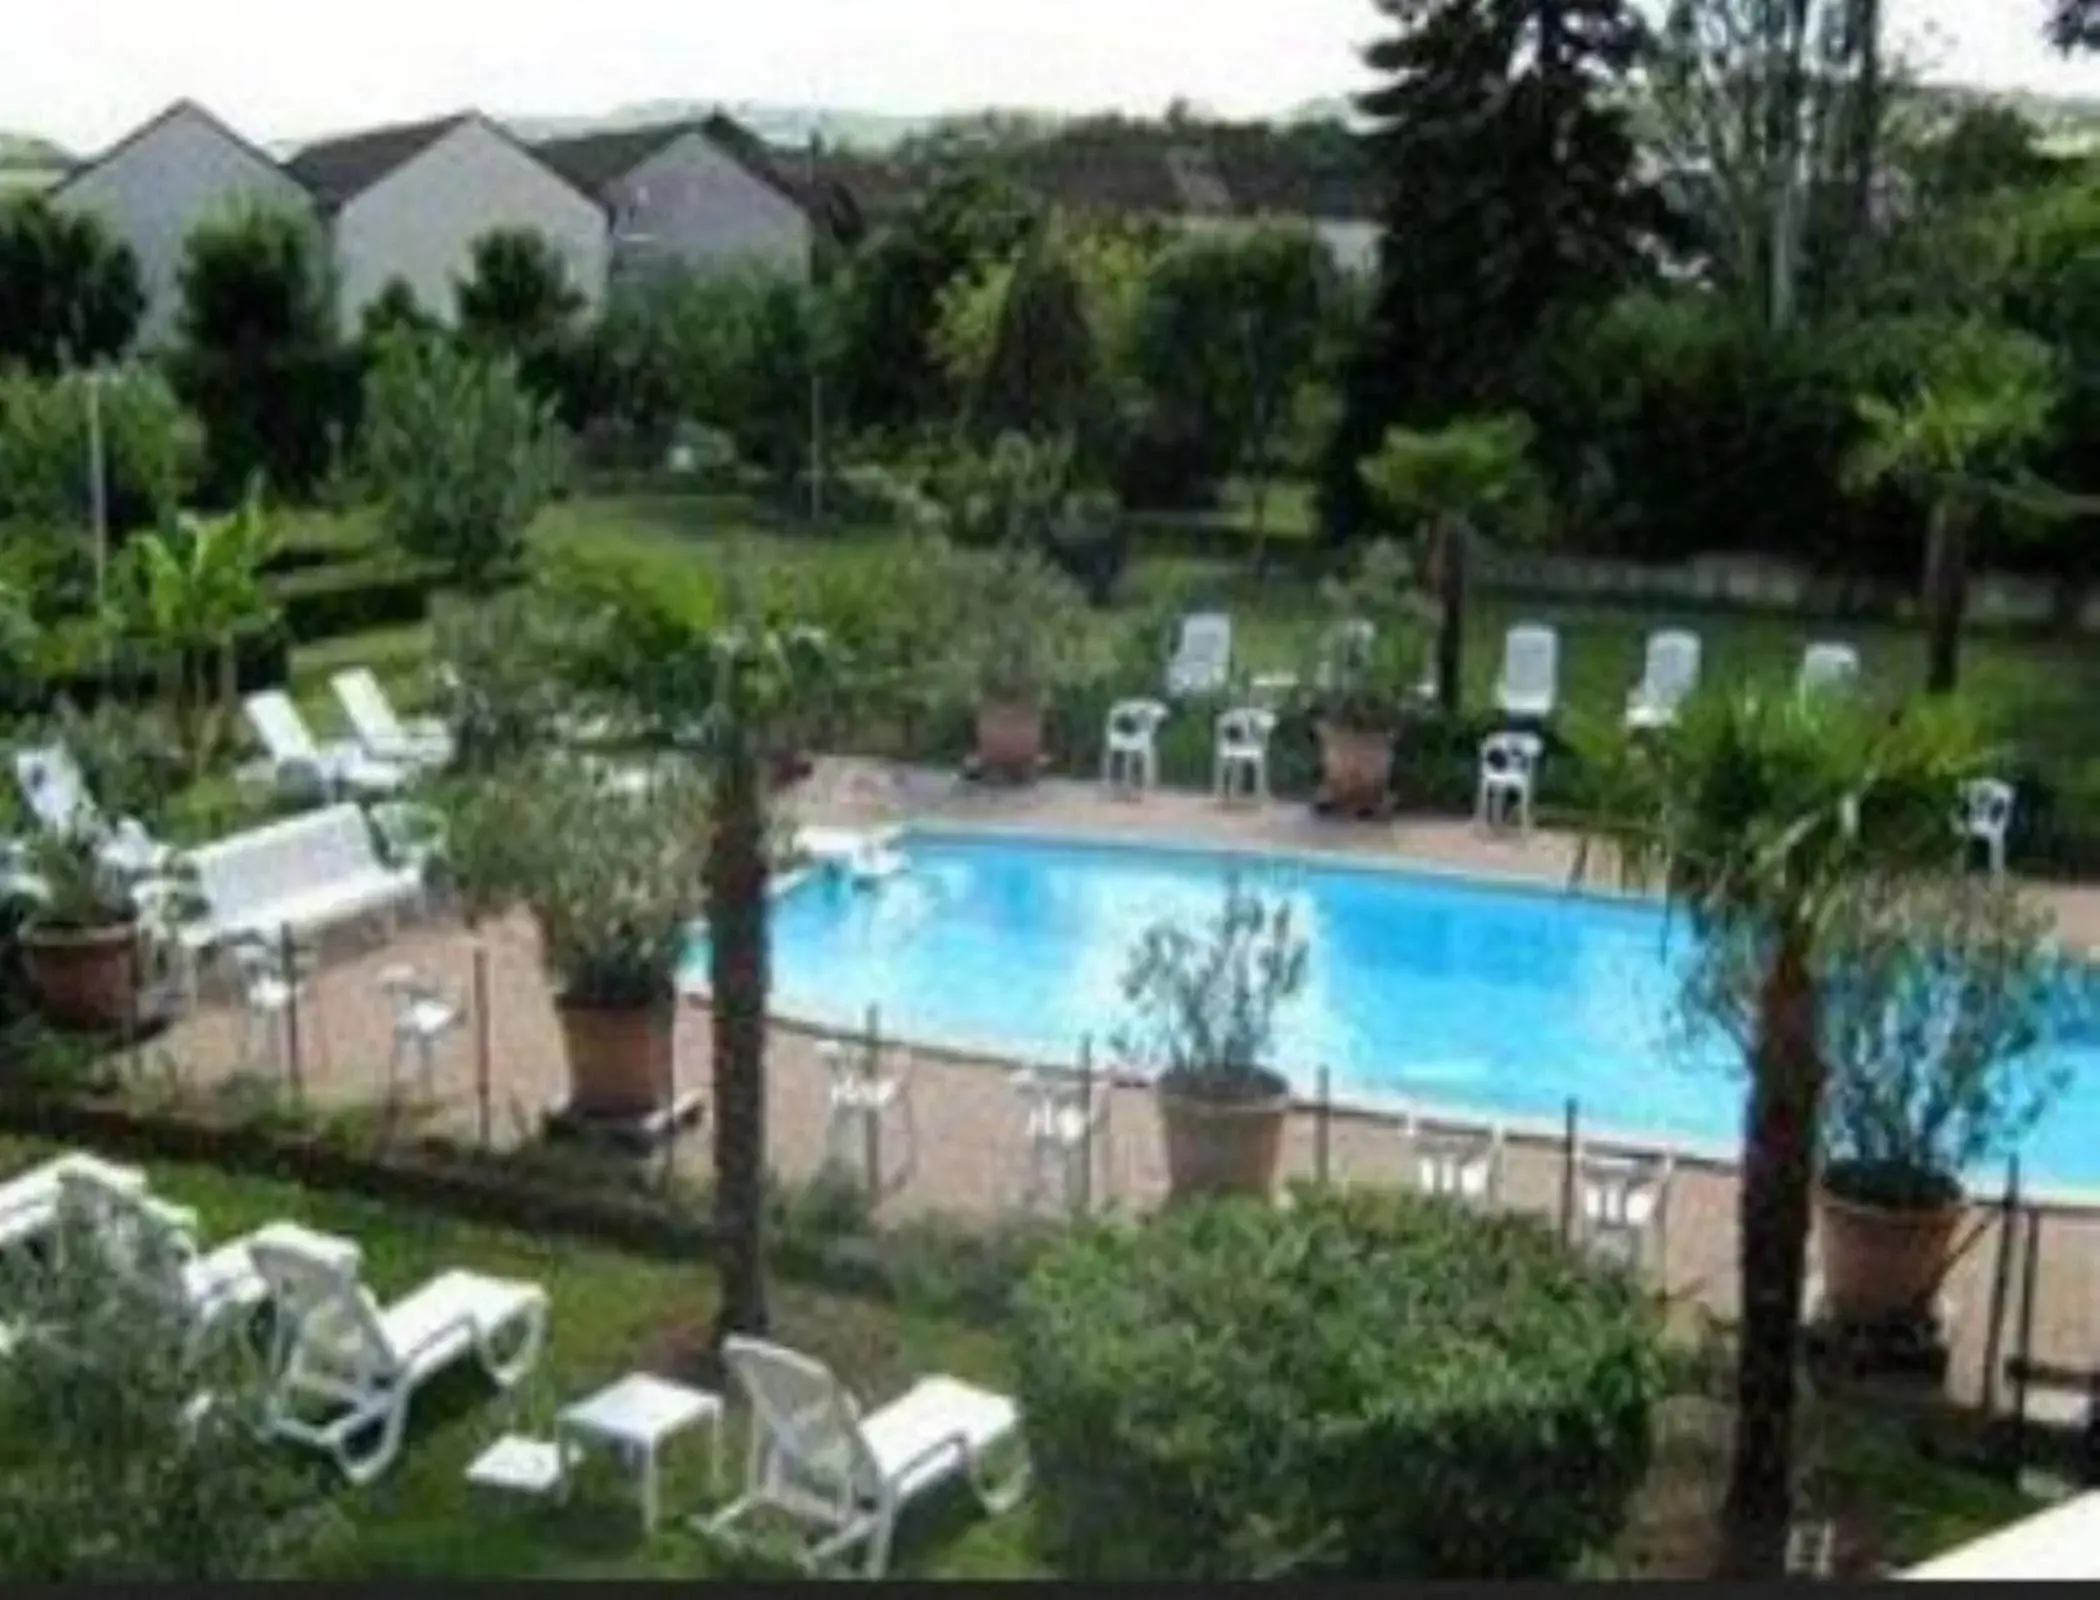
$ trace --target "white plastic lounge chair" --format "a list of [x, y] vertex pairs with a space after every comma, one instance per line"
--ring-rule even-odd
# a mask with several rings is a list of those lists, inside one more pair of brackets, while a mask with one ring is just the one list
[[1549, 718], [1557, 707], [1558, 632], [1549, 625], [1523, 624], [1510, 628], [1505, 637], [1504, 661], [1496, 690], [1496, 703], [1505, 715], [1535, 719]]
[[366, 754], [381, 762], [415, 768], [441, 768], [451, 762], [454, 750], [451, 732], [441, 719], [423, 718], [407, 721], [398, 717], [382, 686], [369, 668], [361, 667], [334, 673], [329, 683]]
[[17, 784], [30, 811], [48, 831], [67, 836], [84, 829], [98, 839], [104, 860], [117, 871], [138, 877], [165, 870], [173, 855], [171, 848], [154, 838], [138, 819], [124, 816], [113, 823], [97, 807], [77, 762], [63, 743], [19, 749], [13, 758]]
[[192, 1349], [245, 1313], [254, 1311], [268, 1296], [268, 1286], [252, 1262], [251, 1242], [267, 1233], [236, 1239], [207, 1252], [198, 1244], [198, 1222], [193, 1210], [146, 1193], [141, 1187], [111, 1182], [93, 1168], [73, 1168], [61, 1174], [61, 1211], [74, 1217], [111, 1266], [137, 1289], [181, 1314], [189, 1326]]
[[268, 1407], [268, 1425], [273, 1435], [325, 1451], [353, 1484], [368, 1484], [384, 1473], [400, 1451], [410, 1396], [424, 1381], [471, 1353], [499, 1388], [509, 1390], [534, 1367], [544, 1342], [549, 1299], [539, 1285], [458, 1270], [444, 1272], [384, 1309], [361, 1283], [353, 1245], [294, 1229], [253, 1241], [250, 1252], [276, 1303], [283, 1331]]
[[1140, 793], [1156, 786], [1158, 769], [1156, 733], [1169, 714], [1167, 706], [1151, 698], [1120, 700], [1111, 707], [1105, 723], [1101, 781], [1106, 789]]
[[733, 1336], [724, 1341], [723, 1358], [752, 1410], [746, 1481], [742, 1494], [703, 1524], [714, 1536], [728, 1535], [756, 1512], [769, 1508], [817, 1528], [823, 1535], [801, 1552], [812, 1568], [864, 1543], [863, 1573], [874, 1578], [885, 1573], [899, 1511], [926, 1491], [962, 1473], [988, 1511], [997, 1515], [1017, 1504], [1028, 1486], [1025, 1455], [997, 1481], [986, 1474], [988, 1457], [1019, 1445], [1019, 1412], [1012, 1399], [943, 1375], [922, 1380], [903, 1396], [864, 1418], [853, 1398], [821, 1362], [765, 1341]]
[[1701, 666], [1701, 641], [1696, 634], [1681, 630], [1665, 630], [1652, 633], [1647, 640], [1643, 677], [1629, 695], [1624, 721], [1629, 728], [1659, 728], [1674, 722], [1680, 705], [1696, 686]]
[[2015, 806], [2015, 791], [2010, 784], [1996, 778], [1978, 778], [1962, 785], [1955, 821], [1956, 830], [1966, 848], [1980, 842], [1985, 847], [1990, 875], [2001, 879], [2006, 871], [2007, 840]]
[[41, 1163], [0, 1182], [0, 1250], [14, 1249], [48, 1236], [57, 1225], [63, 1182], [69, 1174], [90, 1174], [109, 1189], [143, 1193], [147, 1185], [145, 1174], [137, 1168], [111, 1163], [87, 1152], [69, 1152]]
[[288, 696], [279, 689], [249, 695], [244, 701], [244, 711], [267, 751], [273, 781], [281, 792], [306, 798], [331, 798], [344, 791], [363, 797], [392, 795], [406, 785], [409, 775], [403, 767], [373, 758], [353, 741], [323, 747], [318, 744]]
[[1229, 615], [1219, 612], [1191, 613], [1183, 618], [1177, 647], [1167, 666], [1165, 685], [1169, 698], [1224, 693], [1230, 681], [1234, 629]]
[[1856, 650], [1848, 644], [1832, 642], [1817, 642], [1809, 645], [1804, 652], [1798, 678], [1798, 691], [1805, 693], [1851, 686], [1857, 683], [1861, 669], [1860, 659]]

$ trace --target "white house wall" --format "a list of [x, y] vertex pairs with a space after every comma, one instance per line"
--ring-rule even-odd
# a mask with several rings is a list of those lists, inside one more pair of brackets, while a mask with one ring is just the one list
[[619, 272], [645, 272], [670, 265], [698, 271], [756, 267], [805, 281], [810, 267], [811, 229], [805, 210], [776, 187], [759, 178], [700, 131], [688, 131], [632, 171], [613, 191], [614, 258]]
[[473, 242], [495, 229], [533, 229], [545, 237], [565, 259], [571, 282], [594, 308], [603, 300], [609, 245], [606, 213], [600, 206], [488, 125], [467, 121], [343, 205], [333, 224], [342, 326], [354, 332], [363, 310], [395, 277], [406, 281], [422, 309], [449, 322], [456, 313], [456, 285], [470, 274]]
[[181, 109], [54, 192], [55, 204], [99, 217], [136, 255], [147, 300], [138, 337], [144, 347], [164, 344], [174, 337], [180, 309], [180, 273], [188, 238], [198, 225], [258, 204], [312, 215], [311, 197], [293, 179], [200, 114]]

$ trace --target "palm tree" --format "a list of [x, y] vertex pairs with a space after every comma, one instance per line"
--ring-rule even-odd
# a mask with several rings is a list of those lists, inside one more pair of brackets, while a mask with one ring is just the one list
[[[210, 753], [208, 711], [215, 694], [221, 708], [230, 706], [235, 694], [238, 641], [245, 632], [274, 622], [278, 610], [263, 584], [262, 569], [276, 537], [257, 496], [252, 492], [234, 513], [212, 519], [181, 513], [169, 528], [140, 535], [129, 548], [129, 576], [118, 603], [119, 620], [161, 659], [186, 749], [200, 768]], [[210, 680], [216, 662], [216, 691]]]
[[1372, 493], [1392, 516], [1419, 522], [1426, 534], [1425, 564], [1440, 610], [1436, 657], [1436, 690], [1439, 706], [1449, 715], [1459, 710], [1467, 579], [1473, 539], [1490, 524], [1506, 536], [1527, 536], [1542, 523], [1544, 507], [1542, 485], [1528, 458], [1532, 427], [1522, 415], [1463, 419], [1427, 433], [1397, 427], [1388, 432], [1379, 450], [1359, 467]]
[[[1726, 1512], [1730, 1565], [1743, 1576], [1777, 1571], [1790, 1515], [1795, 1372], [1819, 1112], [1825, 1076], [1821, 1026], [1826, 940], [1854, 894], [1877, 878], [1947, 861], [1949, 811], [1959, 781], [1983, 760], [1972, 725], [1955, 702], [1926, 702], [1891, 722], [1849, 698], [1752, 691], [1695, 696], [1675, 728], [1643, 743], [1612, 733], [1590, 751], [1600, 793], [1595, 839], [1610, 846], [1626, 879], [1657, 888], [1688, 915], [1705, 957], [1687, 985], [1690, 1005], [1744, 1021], [1748, 1088], [1740, 1192], [1740, 1322], [1736, 1432]], [[1753, 974], [1748, 994], [1715, 976], [1745, 970]]]
[[1924, 595], [1927, 635], [1927, 692], [1950, 693], [1958, 682], [1960, 633], [1966, 606], [1969, 533], [1981, 509], [1992, 499], [2049, 515], [2048, 490], [2037, 485], [2021, 490], [2012, 482], [2024, 454], [2048, 439], [2059, 388], [2055, 359], [2049, 348], [2022, 332], [1968, 323], [1940, 343], [1922, 381], [1900, 402], [1865, 396], [1856, 403], [1866, 433], [1846, 464], [1846, 480], [1858, 492], [1894, 482], [1926, 504], [1928, 521]]

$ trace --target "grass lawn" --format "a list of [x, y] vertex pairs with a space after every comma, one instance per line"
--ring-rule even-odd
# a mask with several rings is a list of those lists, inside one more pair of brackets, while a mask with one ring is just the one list
[[[544, 1433], [558, 1407], [637, 1367], [689, 1379], [716, 1305], [710, 1270], [454, 1221], [434, 1214], [184, 1165], [155, 1165], [152, 1189], [198, 1209], [206, 1241], [219, 1241], [275, 1218], [291, 1218], [357, 1239], [365, 1250], [366, 1280], [383, 1303], [449, 1266], [527, 1278], [543, 1284], [551, 1296], [550, 1342], [537, 1374], [513, 1396], [498, 1396], [470, 1360], [416, 1395], [404, 1450], [387, 1476], [366, 1490], [349, 1488], [314, 1455], [316, 1488], [330, 1495], [345, 1524], [312, 1553], [316, 1576], [692, 1577], [713, 1571], [715, 1558], [687, 1526], [688, 1514], [709, 1505], [705, 1440], [681, 1439], [667, 1451], [663, 1523], [654, 1539], [644, 1542], [632, 1489], [613, 1466], [592, 1461], [567, 1507], [484, 1494], [462, 1480], [469, 1460], [510, 1426]], [[917, 1376], [942, 1370], [995, 1386], [1006, 1382], [1001, 1341], [986, 1331], [902, 1315], [878, 1305], [779, 1286], [774, 1301], [776, 1337], [826, 1360], [870, 1406], [901, 1392]], [[1032, 1576], [1026, 1510], [987, 1520], [963, 1494], [924, 1507], [900, 1532], [895, 1569], [901, 1574], [987, 1577]], [[0, 1138], [0, 1171], [16, 1171], [52, 1152], [30, 1142]], [[724, 1454], [732, 1475], [741, 1468], [740, 1439], [733, 1429]]]

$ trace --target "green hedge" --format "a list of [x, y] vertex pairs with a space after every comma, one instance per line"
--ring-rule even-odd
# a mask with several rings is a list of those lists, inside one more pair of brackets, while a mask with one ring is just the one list
[[1648, 1467], [1665, 1374], [1657, 1308], [1631, 1276], [1578, 1258], [1535, 1218], [1485, 1215], [1413, 1195], [1302, 1189], [1287, 1209], [1242, 1201], [1174, 1208], [1153, 1221], [1096, 1224], [1052, 1249], [1017, 1296], [1017, 1382], [1035, 1469], [1037, 1524], [1055, 1566], [1071, 1578], [1492, 1577], [1558, 1575], [1615, 1538]]
[[435, 575], [429, 568], [391, 555], [300, 571], [272, 582], [270, 590], [282, 609], [285, 630], [295, 643], [304, 644], [379, 628], [416, 623], [427, 619]]

